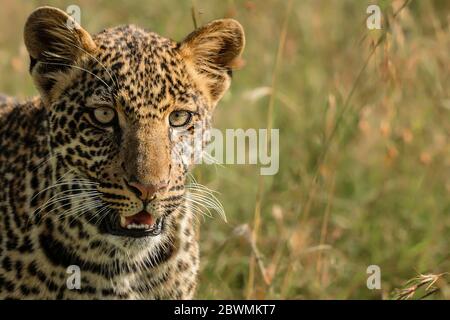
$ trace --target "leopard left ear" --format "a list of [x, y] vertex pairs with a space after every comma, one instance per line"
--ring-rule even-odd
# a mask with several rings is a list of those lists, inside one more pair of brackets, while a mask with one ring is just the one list
[[245, 45], [245, 37], [243, 28], [240, 23], [233, 19], [219, 19], [211, 22], [197, 29], [187, 36], [180, 44], [179, 50], [200, 87], [206, 92], [214, 104], [220, 99], [228, 88], [230, 84], [232, 70], [236, 68], [239, 64], [240, 58]]
[[30, 71], [36, 86], [40, 92], [43, 99], [48, 102], [52, 96], [52, 91], [63, 75], [66, 74], [72, 70], [72, 66], [76, 66], [85, 54], [94, 52], [96, 45], [88, 32], [83, 29], [73, 18], [63, 11], [56, 8], [45, 6], [37, 9], [31, 13], [26, 22], [24, 30], [24, 41], [30, 56]]

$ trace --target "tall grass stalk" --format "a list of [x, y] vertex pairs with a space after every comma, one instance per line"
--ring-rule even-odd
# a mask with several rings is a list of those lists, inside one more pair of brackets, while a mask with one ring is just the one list
[[[286, 11], [281, 30], [279, 40], [271, 83], [271, 89], [269, 97], [267, 116], [267, 123], [266, 150], [268, 150], [271, 143], [271, 137], [270, 132], [273, 126], [273, 120], [276, 96], [277, 82], [279, 71], [282, 61], [282, 56], [285, 45], [289, 22], [292, 11], [293, 0], [289, 0], [289, 1], [286, 7]], [[258, 188], [254, 213], [253, 229], [252, 238], [252, 242], [255, 246], [257, 244], [261, 221], [261, 212], [262, 200], [264, 192], [264, 176], [259, 175], [258, 184]], [[256, 256], [253, 254], [250, 259], [249, 266], [249, 272], [247, 284], [247, 292], [246, 296], [248, 300], [253, 297], [254, 290], [255, 268]], [[259, 264], [262, 275], [265, 280], [265, 284], [269, 286], [267, 275], [261, 260], [260, 260]]]

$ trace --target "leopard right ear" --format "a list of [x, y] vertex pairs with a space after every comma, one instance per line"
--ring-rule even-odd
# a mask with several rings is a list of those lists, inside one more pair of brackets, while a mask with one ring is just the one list
[[82, 57], [87, 53], [93, 53], [96, 49], [96, 45], [87, 31], [82, 28], [73, 18], [63, 11], [59, 9], [45, 6], [37, 9], [31, 13], [26, 22], [24, 30], [24, 41], [30, 56], [30, 71], [36, 86], [40, 92], [44, 101], [51, 101], [52, 93], [56, 83], [75, 66], [79, 63]]
[[188, 67], [191, 71], [194, 79], [198, 82], [212, 102], [216, 104], [228, 88], [230, 84], [232, 70], [241, 64], [240, 57], [245, 45], [245, 37], [243, 28], [239, 22], [233, 19], [217, 19], [195, 30], [191, 33], [180, 43], [179, 50]]

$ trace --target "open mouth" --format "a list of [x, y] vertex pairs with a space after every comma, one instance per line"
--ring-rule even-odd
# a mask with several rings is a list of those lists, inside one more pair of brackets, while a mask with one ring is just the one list
[[164, 220], [163, 217], [156, 219], [149, 213], [146, 211], [142, 211], [134, 215], [126, 217], [120, 216], [120, 219], [115, 219], [106, 225], [106, 231], [113, 235], [129, 237], [138, 238], [150, 236], [156, 236], [160, 234], [162, 230]]

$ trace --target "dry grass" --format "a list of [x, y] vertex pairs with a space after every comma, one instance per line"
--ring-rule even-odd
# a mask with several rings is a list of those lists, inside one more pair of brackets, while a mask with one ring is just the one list
[[[195, 171], [197, 180], [220, 192], [220, 198], [227, 212], [228, 225], [217, 219], [208, 219], [202, 226], [201, 238], [202, 264], [199, 298], [243, 298], [338, 299], [355, 298], [378, 299], [419, 297], [449, 299], [448, 272], [450, 268], [450, 140], [450, 80], [450, 3], [442, 1], [389, 1], [376, 1], [383, 10], [383, 30], [368, 31], [365, 25], [367, 3], [358, 1], [290, 1], [262, 1], [151, 1], [144, 4], [137, 1], [83, 1], [78, 2], [82, 9], [82, 23], [90, 32], [117, 24], [134, 23], [179, 40], [193, 28], [192, 16], [199, 25], [215, 18], [234, 17], [243, 23], [247, 36], [244, 68], [235, 75], [232, 87], [217, 110], [215, 124], [219, 128], [280, 128], [280, 172], [274, 177], [261, 177], [256, 166], [199, 167]], [[0, 91], [24, 97], [36, 93], [27, 74], [27, 56], [23, 46], [20, 31], [29, 12], [44, 2], [5, 0], [0, 13], [0, 68], [4, 76], [0, 80]], [[373, 263], [381, 267], [382, 290], [368, 290], [366, 268]], [[49, 1], [52, 5], [65, 8], [71, 1]], [[417, 274], [422, 274], [398, 291], [394, 291]]]
[[[449, 299], [450, 287], [450, 281], [449, 273], [447, 271], [446, 273], [436, 274], [421, 274], [407, 282], [402, 289], [398, 289], [394, 291], [393, 299], [404, 300], [413, 299], [415, 298], [420, 299], [424, 299], [436, 294], [440, 294], [447, 299]], [[419, 292], [421, 291], [425, 291], [421, 294]]]

